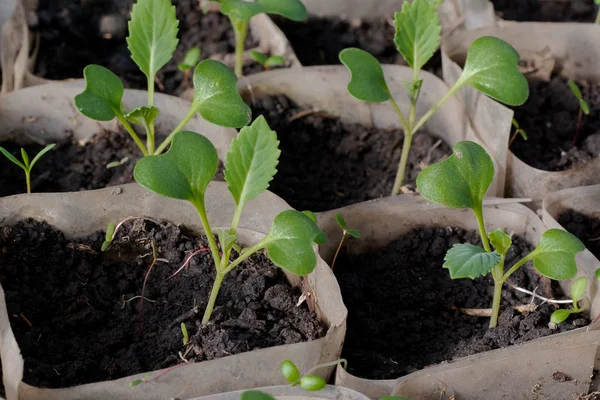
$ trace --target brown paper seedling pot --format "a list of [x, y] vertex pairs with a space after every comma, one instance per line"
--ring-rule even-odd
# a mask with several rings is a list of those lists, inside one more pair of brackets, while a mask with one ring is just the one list
[[[579, 226], [587, 223], [587, 219], [591, 220], [600, 217], [600, 185], [589, 186], [566, 189], [549, 194], [543, 201], [542, 218], [545, 224], [550, 228], [560, 228], [569, 230], [567, 225], [559, 223], [564, 213], [570, 213], [574, 216], [569, 219], [573, 221], [573, 217], [582, 219], [575, 221]], [[598, 281], [595, 276], [595, 272], [600, 266], [600, 262], [597, 257], [588, 249], [578, 255], [577, 262], [582, 268], [582, 274], [588, 278], [589, 284], [587, 295], [592, 301], [590, 314], [595, 317], [600, 313], [600, 296], [598, 296]], [[584, 230], [585, 237], [580, 230], [571, 232], [580, 238], [587, 247], [591, 247], [596, 245], [595, 238], [585, 234], [586, 230]], [[593, 325], [597, 329], [598, 325], [597, 323]], [[594, 224], [590, 220], [589, 224]]]
[[[586, 394], [590, 390], [591, 372], [598, 364], [596, 353], [600, 340], [598, 333], [581, 328], [496, 350], [485, 351], [471, 356], [458, 358], [427, 367], [407, 375], [385, 380], [364, 379], [353, 375], [342, 368], [337, 368], [335, 384], [361, 392], [373, 399], [394, 393], [411, 399], [438, 400], [443, 398], [478, 399], [529, 399], [533, 389], [546, 394], [552, 399], [567, 399], [576, 394]], [[417, 196], [399, 196], [358, 204], [319, 214], [318, 221], [321, 227], [328, 235], [329, 242], [319, 247], [322, 257], [331, 263], [341, 237], [341, 230], [334, 219], [337, 212], [344, 216], [348, 228], [359, 230], [361, 237], [344, 247], [346, 254], [358, 255], [380, 250], [391, 242], [416, 228], [435, 227], [446, 229], [453, 227], [473, 231], [477, 231], [477, 221], [470, 210], [451, 209], [432, 204]], [[509, 199], [490, 198], [484, 201], [484, 216], [488, 233], [499, 228], [511, 234], [519, 236], [533, 245], [537, 244], [546, 227], [530, 209]], [[403, 334], [398, 333], [398, 343], [389, 345], [399, 350], [407, 346], [403, 342]], [[578, 276], [587, 274], [588, 265], [578, 265]], [[561, 287], [567, 294], [572, 281], [561, 281]], [[485, 316], [481, 320], [481, 329], [487, 330], [489, 320]], [[559, 376], [552, 374], [557, 371], [566, 374], [567, 378], [560, 382]], [[341, 354], [348, 362], [352, 366], [352, 355]], [[598, 301], [594, 292], [590, 292], [591, 301]], [[335, 265], [335, 270], [345, 267], [343, 262]], [[383, 360], [387, 356], [381, 351], [377, 356]], [[386, 291], [395, 285], [387, 282]], [[530, 302], [529, 296], [519, 301]], [[505, 285], [503, 291], [514, 290]], [[360, 358], [365, 357], [366, 351], [361, 351]], [[349, 309], [349, 321], [354, 317]], [[385, 320], [385, 316], [379, 314], [378, 319]], [[351, 323], [348, 327], [348, 335], [352, 327]], [[408, 319], [407, 324], [415, 323]]]
[[[323, 389], [316, 392], [308, 392], [298, 387], [282, 386], [275, 386], [255, 389], [261, 391], [274, 397], [278, 400], [313, 400], [328, 399], [337, 400], [341, 399], [348, 400], [369, 400], [369, 397], [350, 389], [332, 385], [328, 385]], [[241, 395], [245, 391], [241, 390], [232, 392], [196, 398], [191, 400], [239, 400]]]
[[[0, 97], [0, 143], [9, 141], [22, 146], [30, 144], [45, 145], [52, 143], [74, 143], [75, 146], [97, 142], [89, 140], [96, 134], [102, 137], [107, 132], [115, 133], [122, 129], [116, 119], [109, 122], [100, 122], [90, 119], [79, 112], [74, 105], [74, 97], [83, 90], [84, 82], [80, 81], [58, 82], [26, 88]], [[156, 93], [155, 100], [160, 112], [155, 125], [157, 134], [168, 135], [184, 117], [190, 106], [188, 102], [173, 96]], [[224, 161], [232, 139], [238, 134], [236, 130], [217, 126], [204, 120], [198, 114], [191, 119], [184, 129], [201, 133], [211, 140], [215, 146], [220, 159]], [[128, 110], [147, 103], [147, 92], [126, 88], [123, 99], [124, 108]], [[43, 163], [45, 159], [60, 158], [62, 153], [58, 147], [45, 154], [32, 171], [32, 183], [44, 173]], [[25, 181], [19, 169], [18, 176], [9, 177], [22, 185], [22, 192], [25, 192]], [[12, 165], [3, 155], [0, 159], [0, 165]], [[132, 170], [135, 161], [131, 158], [126, 166]], [[144, 130], [138, 130], [141, 140], [145, 141]], [[136, 148], [132, 155], [141, 157], [142, 153]], [[133, 175], [125, 177], [129, 183], [133, 181]], [[134, 146], [132, 139], [127, 135], [125, 139]], [[105, 165], [99, 167], [104, 172]], [[86, 182], [81, 187], [87, 187]], [[29, 154], [30, 158], [36, 154]]]
[[[364, 130], [372, 128], [384, 130], [382, 137], [389, 138], [387, 130], [402, 129], [398, 117], [390, 103], [367, 103], [356, 99], [348, 93], [347, 86], [350, 80], [350, 74], [345, 66], [315, 66], [298, 69], [274, 70], [249, 76], [247, 81], [239, 81], [238, 86], [242, 95], [251, 106], [266, 96], [273, 96], [283, 95], [297, 105], [301, 111], [286, 120], [287, 116], [265, 116], [273, 128], [277, 123], [273, 118], [280, 118], [279, 125], [276, 129], [283, 144], [286, 135], [293, 135], [293, 130], [286, 128], [296, 119], [313, 115], [325, 115], [324, 119], [334, 118], [344, 124], [360, 124]], [[500, 144], [507, 140], [508, 133], [499, 125], [489, 124], [489, 134], [484, 137], [474, 130], [466, 112], [458, 98], [450, 99], [428, 120], [423, 129], [436, 139], [440, 139], [450, 148], [458, 142], [465, 140], [475, 141], [485, 147], [492, 157], [497, 173], [488, 193], [494, 196], [503, 195], [506, 153], [506, 148]], [[434, 75], [422, 70], [421, 76], [424, 80], [417, 108], [418, 117], [424, 114], [449, 90], [449, 86]], [[411, 80], [411, 71], [408, 67], [384, 65], [383, 69], [390, 91], [401, 109], [408, 109], [409, 105], [403, 82]], [[287, 198], [272, 185], [270, 189], [296, 208], [294, 198], [302, 198], [303, 193], [293, 194]], [[317, 132], [312, 140], [323, 140], [330, 133], [321, 127], [323, 134]], [[287, 178], [281, 171], [285, 169], [283, 156], [280, 160], [279, 177]], [[321, 210], [309, 207], [313, 212], [336, 208], [323, 203]], [[356, 163], [356, 169], [367, 168], [360, 164], [360, 156]], [[281, 147], [284, 153], [298, 150]], [[387, 190], [376, 197], [390, 195]], [[343, 200], [347, 204], [355, 199]], [[401, 146], [398, 138], [398, 153]], [[398, 166], [393, 165], [393, 174]], [[336, 144], [336, 149], [344, 146]], [[416, 141], [420, 132], [414, 136]], [[394, 150], [393, 143], [389, 146]]]
[[[446, 55], [454, 62], [464, 66], [468, 47], [475, 39], [482, 36], [494, 36], [506, 41], [518, 51], [521, 57], [522, 70], [529, 79], [538, 78], [549, 82], [554, 73], [573, 81], [583, 80], [597, 83], [599, 76], [597, 66], [600, 61], [600, 32], [595, 24], [553, 23], [515, 22], [498, 20], [495, 24], [483, 28], [467, 31], [463, 30], [445, 38], [442, 47]], [[576, 163], [574, 167], [563, 171], [547, 171], [532, 167], [509, 151], [507, 162], [506, 187], [506, 196], [530, 198], [534, 201], [529, 205], [534, 209], [539, 208], [544, 197], [558, 190], [587, 185], [600, 183], [600, 175], [596, 174], [600, 166], [600, 158], [596, 157], [585, 163]], [[512, 134], [511, 120], [512, 116], [510, 110], [498, 103], [487, 108], [487, 113], [503, 115], [501, 126]], [[486, 112], [469, 105], [474, 103], [462, 98], [471, 118], [480, 119], [485, 116]], [[445, 79], [450, 83], [459, 76], [460, 70], [450, 73], [450, 63], [446, 63], [444, 69]], [[571, 96], [567, 89], [566, 97]], [[504, 141], [504, 145], [508, 147], [508, 142]], [[569, 149], [562, 149], [563, 154]], [[578, 120], [576, 115], [573, 123]]]
[[[1, 356], [7, 400], [64, 400], [85, 399], [90, 400], [119, 399], [162, 400], [171, 398], [188, 399], [200, 396], [271, 385], [283, 381], [279, 366], [284, 359], [292, 360], [301, 371], [307, 371], [316, 365], [338, 360], [344, 336], [347, 311], [344, 307], [335, 277], [322, 259], [318, 256], [316, 269], [305, 278], [285, 274], [293, 286], [302, 285], [318, 317], [326, 326], [326, 336], [312, 341], [272, 347], [181, 366], [168, 372], [151, 382], [131, 387], [133, 380], [149, 378], [145, 373], [114, 380], [58, 389], [49, 389], [33, 387], [22, 381], [23, 371], [27, 364], [23, 359], [9, 320], [4, 292], [0, 289], [0, 336]], [[132, 216], [143, 216], [163, 219], [175, 224], [181, 224], [198, 233], [203, 232], [197, 213], [190, 204], [152, 194], [135, 183], [101, 190], [62, 194], [38, 194], [7, 197], [0, 199], [0, 221], [3, 226], [9, 226], [27, 218], [44, 221], [63, 233], [71, 241], [105, 229], [108, 223]], [[267, 233], [276, 215], [290, 207], [271, 192], [265, 192], [246, 206], [242, 215], [238, 234], [241, 245], [255, 243]], [[224, 182], [211, 182], [206, 193], [206, 208], [212, 228], [229, 227], [236, 206]], [[314, 372], [326, 379], [333, 373], [333, 366]], [[149, 375], [158, 376], [162, 371], [152, 371]]]

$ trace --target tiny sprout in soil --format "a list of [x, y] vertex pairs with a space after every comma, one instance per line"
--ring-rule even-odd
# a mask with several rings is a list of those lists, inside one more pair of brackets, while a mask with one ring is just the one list
[[363, 50], [352, 48], [342, 50], [339, 55], [340, 60], [349, 70], [352, 76], [347, 90], [352, 96], [360, 100], [377, 103], [389, 101], [398, 115], [405, 136], [397, 173], [393, 188], [392, 195], [398, 194], [403, 183], [412, 139], [414, 135], [445, 102], [464, 86], [470, 85], [492, 98], [503, 103], [514, 106], [523, 104], [528, 99], [529, 89], [527, 81], [518, 68], [519, 55], [517, 51], [501, 39], [486, 36], [476, 39], [469, 48], [463, 73], [446, 94], [428, 111], [417, 120], [417, 104], [424, 80], [420, 76], [420, 70], [431, 58], [439, 47], [441, 31], [440, 19], [436, 7], [440, 1], [422, 0], [415, 0], [411, 2], [405, 1], [400, 12], [395, 13], [395, 24], [396, 32], [394, 41], [398, 50], [412, 70], [412, 79], [404, 84], [410, 103], [407, 117], [394, 99], [387, 85], [381, 65], [373, 56]]
[[[124, 87], [121, 81], [113, 72], [99, 65], [88, 65], [83, 72], [86, 83], [86, 89], [75, 97], [75, 105], [80, 112], [89, 118], [100, 121], [109, 121], [117, 118], [138, 146], [144, 155], [160, 154], [168, 147], [176, 133], [182, 130], [189, 121], [198, 113], [207, 121], [224, 127], [239, 128], [248, 124], [251, 120], [251, 112], [238, 93], [236, 88], [237, 78], [225, 64], [212, 60], [204, 60], [195, 67], [193, 75], [194, 97], [189, 110], [181, 122], [171, 132], [160, 146], [155, 146], [155, 121], [160, 111], [154, 104], [155, 74], [171, 59], [178, 42], [177, 35], [179, 23], [175, 15], [175, 8], [169, 0], [138, 0], [132, 9], [127, 40], [132, 59], [146, 76], [148, 85], [148, 104], [126, 112], [122, 103]], [[147, 143], [143, 143], [131, 124], [137, 124], [145, 129]]]
[[331, 265], [331, 269], [333, 269], [338, 255], [346, 237], [349, 236], [359, 239], [360, 235], [359, 231], [354, 229], [347, 229], [347, 225], [345, 219], [341, 213], [336, 213], [335, 218], [338, 225], [342, 230], [342, 236], [339, 244], [336, 251]]
[[571, 147], [575, 146], [576, 143], [579, 136], [583, 114], [589, 115], [589, 106], [587, 102], [583, 98], [582, 92], [575, 82], [569, 79], [568, 84], [571, 91], [574, 96], [579, 102], [579, 107], [578, 120], [575, 134], [573, 138], [571, 143]]
[[50, 144], [43, 149], [30, 161], [27, 153], [24, 148], [21, 148], [21, 155], [23, 162], [20, 161], [4, 148], [0, 146], [0, 152], [9, 160], [21, 168], [22, 168], [25, 173], [25, 177], [26, 183], [27, 193], [31, 193], [31, 171], [36, 162], [45, 154], [53, 148], [54, 148], [56, 144]]
[[189, 335], [187, 329], [187, 328], [184, 322], [182, 322], [180, 326], [181, 328], [183, 339], [183, 346], [187, 346], [187, 345], [189, 341]]
[[[204, 136], [193, 132], [183, 131], [176, 134], [171, 147], [165, 154], [143, 157], [134, 167], [134, 177], [138, 183], [150, 190], [167, 197], [189, 201], [196, 209], [208, 241], [211, 254], [215, 264], [216, 276], [202, 322], [206, 324], [210, 319], [223, 279], [232, 270], [253, 254], [265, 249], [272, 262], [285, 270], [298, 275], [307, 275], [316, 267], [316, 257], [312, 243], [323, 244], [327, 236], [317, 227], [315, 217], [311, 212], [284, 211], [276, 216], [268, 233], [262, 240], [248, 248], [240, 249], [237, 245], [237, 231], [244, 206], [266, 189], [275, 174], [280, 153], [278, 140], [275, 132], [271, 131], [264, 117], [260, 116], [249, 126], [244, 127], [233, 141], [225, 163], [225, 179], [236, 206], [230, 228], [212, 231], [205, 208], [205, 190], [215, 175], [218, 167], [218, 157], [214, 145]], [[230, 259], [233, 249], [237, 254], [237, 258]], [[217, 234], [220, 250], [213, 234]]]
[[229, 17], [234, 30], [235, 38], [235, 73], [239, 78], [242, 74], [244, 52], [244, 44], [247, 36], [250, 19], [259, 14], [277, 14], [294, 21], [304, 21], [307, 17], [307, 11], [301, 0], [257, 0], [250, 2], [243, 0], [209, 0], [220, 3], [221, 7], [221, 12]]
[[286, 62], [284, 57], [278, 55], [268, 56], [265, 54], [255, 50], [250, 51], [250, 56], [257, 62], [267, 70], [272, 67], [285, 65]]
[[193, 48], [188, 50], [184, 57], [183, 61], [178, 64], [178, 69], [184, 73], [184, 83], [186, 87], [189, 85], [189, 78], [190, 72], [198, 63], [200, 59], [201, 53], [200, 48]]
[[[555, 324], [559, 324], [563, 322], [572, 314], [580, 313], [589, 308], [589, 300], [584, 296], [587, 286], [588, 281], [587, 278], [582, 276], [577, 279], [572, 283], [571, 290], [571, 298], [573, 302], [573, 305], [572, 309], [561, 309], [557, 310], [552, 313], [550, 321]], [[581, 306], [578, 304], [581, 300]]]
[[509, 142], [509, 149], [512, 144], [518, 135], [519, 135], [527, 142], [528, 138], [525, 130], [521, 128], [517, 120], [513, 118], [512, 120], [512, 124], [515, 129], [515, 130]]
[[494, 283], [494, 293], [490, 329], [497, 326], [503, 284], [513, 273], [527, 262], [532, 260], [535, 269], [544, 276], [556, 280], [567, 280], [573, 278], [578, 271], [575, 259], [576, 254], [585, 249], [583, 243], [573, 235], [561, 229], [549, 229], [543, 234], [537, 247], [531, 252], [505, 271], [505, 257], [512, 243], [511, 237], [499, 228], [488, 235], [485, 226], [483, 212], [483, 198], [494, 177], [494, 167], [491, 157], [480, 145], [469, 141], [462, 141], [454, 146], [452, 155], [445, 160], [429, 166], [420, 173], [417, 179], [417, 188], [426, 199], [453, 208], [470, 208], [476, 217], [483, 248], [469, 244], [456, 244], [446, 253], [444, 267], [448, 269], [452, 279], [465, 278], [473, 279], [491, 273]]

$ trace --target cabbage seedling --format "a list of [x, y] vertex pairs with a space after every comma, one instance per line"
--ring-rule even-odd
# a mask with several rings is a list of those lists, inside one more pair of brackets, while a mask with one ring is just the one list
[[351, 74], [348, 91], [352, 96], [362, 101], [378, 103], [389, 101], [398, 115], [405, 136], [392, 195], [398, 194], [403, 183], [411, 144], [413, 136], [445, 102], [464, 86], [470, 85], [492, 98], [503, 103], [514, 106], [523, 104], [529, 96], [528, 82], [518, 68], [519, 55], [517, 51], [501, 39], [486, 36], [476, 39], [469, 48], [463, 72], [457, 81], [441, 99], [421, 117], [417, 119], [417, 104], [424, 80], [419, 75], [422, 68], [434, 54], [439, 45], [441, 30], [439, 15], [435, 9], [436, 2], [429, 0], [415, 0], [411, 2], [405, 0], [401, 12], [395, 13], [395, 23], [396, 31], [394, 41], [398, 50], [412, 70], [412, 79], [404, 84], [410, 101], [408, 116], [402, 111], [394, 99], [389, 89], [381, 66], [377, 59], [363, 50], [352, 48], [342, 50], [339, 55], [340, 61], [347, 67]]
[[259, 14], [277, 14], [294, 21], [304, 21], [307, 17], [307, 11], [301, 0], [256, 0], [252, 2], [241, 0], [209, 0], [219, 2], [221, 6], [221, 12], [229, 18], [233, 27], [235, 36], [235, 73], [238, 77], [242, 75], [244, 48], [245, 41], [247, 36], [250, 19]]
[[[573, 308], [568, 310], [566, 309], [560, 309], [553, 312], [551, 316], [551, 322], [557, 324], [564, 322], [571, 314], [579, 313], [589, 308], [589, 300], [583, 296], [586, 290], [588, 281], [586, 277], [582, 276], [573, 282], [571, 288], [571, 298], [573, 302]], [[579, 303], [581, 299], [582, 304], [580, 307]]]
[[513, 118], [512, 120], [512, 124], [515, 129], [515, 130], [509, 142], [509, 148], [519, 134], [525, 141], [529, 140], [525, 130], [521, 128], [517, 120]]
[[582, 92], [578, 86], [573, 80], [568, 80], [568, 85], [571, 91], [574, 96], [579, 102], [579, 110], [576, 131], [571, 143], [571, 148], [575, 145], [577, 140], [579, 136], [583, 114], [589, 115], [589, 106], [587, 102], [583, 98]]
[[344, 241], [347, 236], [351, 236], [357, 239], [361, 238], [358, 230], [352, 229], [348, 229], [345, 219], [341, 213], [336, 213], [335, 218], [338, 225], [342, 230], [342, 236], [332, 261], [331, 268], [333, 271], [334, 266], [340, 250], [342, 247]]
[[134, 177], [139, 184], [152, 191], [167, 197], [189, 201], [196, 209], [205, 232], [215, 266], [216, 276], [202, 321], [205, 325], [209, 320], [224, 277], [247, 258], [265, 248], [272, 262], [285, 270], [298, 275], [307, 275], [315, 268], [316, 260], [313, 243], [323, 244], [327, 236], [317, 227], [314, 214], [292, 210], [284, 211], [276, 216], [267, 235], [249, 248], [242, 249], [234, 260], [230, 260], [231, 253], [237, 246], [237, 231], [244, 206], [266, 189], [275, 174], [280, 152], [276, 133], [270, 129], [264, 117], [260, 116], [249, 126], [244, 127], [233, 141], [225, 162], [225, 179], [236, 205], [230, 228], [216, 230], [222, 254], [220, 254], [205, 210], [205, 190], [218, 169], [218, 157], [215, 147], [205, 136], [189, 131], [176, 133], [170, 150], [164, 154], [144, 157], [134, 167]]
[[184, 73], [184, 81], [186, 88], [189, 83], [189, 75], [191, 70], [196, 66], [200, 59], [201, 53], [200, 48], [193, 48], [188, 50], [184, 57], [184, 60], [178, 64], [178, 69]]
[[445, 160], [431, 165], [422, 171], [417, 178], [417, 186], [422, 196], [433, 202], [454, 208], [471, 208], [476, 218], [483, 247], [467, 244], [457, 244], [447, 251], [443, 267], [448, 269], [452, 279], [465, 278], [473, 279], [491, 273], [494, 283], [494, 293], [490, 328], [496, 327], [500, 305], [503, 284], [513, 273], [527, 262], [532, 260], [535, 269], [543, 275], [555, 280], [567, 280], [573, 278], [577, 272], [575, 257], [577, 253], [585, 249], [583, 243], [573, 235], [561, 229], [549, 229], [542, 236], [536, 248], [505, 271], [505, 257], [512, 243], [512, 238], [499, 228], [488, 235], [486, 231], [483, 214], [483, 198], [494, 177], [494, 167], [491, 157], [480, 145], [469, 141], [461, 141], [454, 146], [452, 155]]
[[27, 193], [31, 193], [31, 171], [36, 162], [45, 154], [57, 145], [55, 144], [50, 144], [44, 148], [30, 161], [27, 153], [24, 148], [21, 148], [21, 155], [23, 162], [20, 161], [4, 148], [0, 146], [0, 152], [9, 160], [21, 168], [22, 168], [25, 174]]
[[266, 70], [272, 67], [285, 65], [286, 62], [284, 57], [278, 55], [268, 56], [265, 54], [255, 50], [250, 51], [250, 56], [257, 62]]
[[[99, 65], [88, 65], [83, 72], [86, 83], [85, 90], [75, 97], [75, 105], [80, 112], [89, 118], [100, 121], [110, 121], [117, 118], [141, 150], [143, 155], [160, 154], [168, 147], [176, 133], [182, 130], [189, 121], [198, 113], [207, 121], [225, 127], [239, 128], [248, 124], [251, 120], [251, 111], [242, 99], [236, 88], [237, 78], [225, 64], [212, 60], [204, 60], [195, 67], [193, 75], [194, 98], [186, 115], [159, 147], [155, 147], [155, 120], [159, 114], [159, 110], [154, 103], [154, 89], [156, 73], [170, 60], [177, 45], [178, 20], [175, 15], [175, 8], [169, 0], [139, 0], [132, 9], [127, 42], [132, 58], [147, 78], [148, 88], [148, 104], [126, 112], [122, 103], [124, 88], [122, 83], [116, 75], [109, 70]], [[141, 125], [146, 133], [146, 145], [141, 141], [131, 124]]]

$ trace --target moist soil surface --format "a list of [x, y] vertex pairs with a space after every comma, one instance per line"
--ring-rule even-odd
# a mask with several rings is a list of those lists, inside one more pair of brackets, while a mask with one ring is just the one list
[[593, 0], [492, 0], [496, 13], [502, 18], [506, 20], [519, 21], [571, 22], [594, 22], [596, 17], [597, 9]]
[[[106, 131], [93, 137], [83, 145], [71, 138], [57, 144], [57, 146], [44, 155], [33, 167], [31, 175], [32, 192], [64, 192], [96, 189], [133, 182], [133, 169], [136, 162], [143, 154], [125, 130], [113, 132]], [[22, 169], [1, 156], [0, 181], [0, 196], [19, 194], [26, 192], [26, 187], [24, 173]], [[21, 161], [20, 151], [21, 145], [8, 141], [0, 144]], [[44, 147], [36, 143], [23, 146], [31, 159]], [[105, 166], [111, 162], [123, 160], [126, 156], [127, 160], [123, 165], [111, 168]], [[163, 141], [164, 137], [157, 137], [157, 144]]]
[[[394, 42], [395, 28], [391, 22], [385, 19], [370, 21], [355, 20], [353, 21], [337, 17], [322, 18], [310, 17], [304, 22], [294, 22], [274, 15], [273, 20], [282, 30], [290, 42], [301, 64], [306, 66], [317, 65], [341, 65], [338, 55], [344, 48], [355, 47], [367, 51], [384, 64], [406, 64], [396, 47]], [[437, 51], [433, 58], [423, 68], [441, 77], [441, 54]]]
[[600, 219], [596, 217], [587, 215], [571, 209], [567, 209], [559, 216], [558, 221], [565, 229], [580, 239], [584, 244], [588, 250], [598, 258], [600, 258], [600, 240], [597, 239], [600, 237]]
[[[477, 233], [455, 228], [424, 228], [414, 230], [378, 251], [361, 255], [342, 253], [335, 267], [335, 273], [340, 285], [344, 301], [349, 311], [347, 332], [342, 357], [347, 359], [350, 373], [367, 379], [394, 379], [437, 363], [520, 343], [585, 325], [589, 322], [580, 315], [573, 316], [554, 331], [547, 327], [554, 307], [547, 304], [538, 306], [536, 311], [525, 315], [513, 310], [512, 306], [529, 304], [532, 297], [505, 286], [498, 328], [488, 330], [489, 318], [469, 316], [452, 308], [490, 308], [492, 303], [493, 283], [491, 277], [451, 280], [448, 271], [442, 267], [444, 256], [447, 250], [456, 243], [481, 244]], [[529, 263], [511, 276], [510, 283], [549, 297], [561, 295], [560, 291], [534, 271]], [[511, 266], [533, 248], [519, 237], [513, 237], [513, 245], [507, 256], [507, 266]]]
[[590, 114], [582, 116], [578, 137], [573, 146], [573, 141], [578, 131], [579, 102], [572, 93], [565, 78], [556, 76], [549, 81], [537, 80], [529, 82], [530, 92], [529, 98], [525, 104], [516, 108], [514, 117], [527, 134], [528, 140], [523, 140], [519, 135], [509, 148], [517, 157], [531, 166], [545, 171], [563, 171], [573, 168], [590, 161], [600, 154], [600, 115], [597, 111], [600, 107], [600, 87], [596, 82], [580, 81], [576, 82], [589, 106]]
[[[25, 360], [24, 382], [35, 386], [56, 388], [114, 379], [180, 364], [179, 352], [192, 362], [214, 359], [255, 349], [307, 341], [324, 336], [326, 328], [304, 304], [296, 307], [301, 291], [290, 286], [282, 272], [263, 255], [254, 255], [225, 277], [210, 323], [204, 326], [200, 323], [214, 278], [214, 266], [208, 251], [198, 253], [181, 274], [165, 282], [194, 250], [207, 247], [205, 238], [194, 237], [182, 227], [137, 219], [124, 225], [107, 253], [98, 253], [104, 234], [99, 232], [85, 239], [72, 242], [44, 222], [24, 221], [0, 229], [1, 260], [0, 280], [5, 293], [11, 325]], [[151, 241], [157, 245], [159, 258], [147, 281], [141, 333], [139, 322], [139, 299], [145, 274], [152, 261]], [[185, 322], [191, 344], [184, 348], [180, 323]]]
[[[99, 64], [109, 69], [119, 76], [127, 88], [147, 89], [146, 77], [132, 60], [125, 39], [128, 34], [127, 25], [133, 0], [104, 0], [100, 1], [72, 0], [40, 0], [37, 15], [31, 15], [29, 23], [32, 31], [40, 35], [40, 48], [35, 71], [40, 76], [51, 79], [82, 78], [83, 68], [89, 64]], [[158, 72], [157, 91], [178, 95], [188, 87], [184, 79], [184, 74], [177, 67], [189, 49], [196, 47], [201, 48], [201, 59], [223, 56], [234, 52], [235, 43], [233, 30], [228, 18], [217, 12], [210, 12], [205, 15], [199, 7], [199, 0], [172, 0], [179, 22], [179, 43], [170, 62]], [[256, 47], [258, 43], [249, 31], [245, 49]]]
[[[277, 133], [280, 144], [281, 155], [279, 159], [278, 172], [268, 188], [287, 201], [292, 207], [300, 210], [323, 211], [389, 195], [395, 178], [403, 141], [403, 131], [370, 128], [357, 124], [344, 123], [338, 118], [319, 112], [305, 111], [284, 95], [259, 97], [252, 106], [253, 116], [264, 115], [270, 126]], [[439, 161], [452, 153], [448, 144], [422, 130], [413, 137], [405, 181], [410, 189], [414, 189], [417, 175], [427, 165]]]

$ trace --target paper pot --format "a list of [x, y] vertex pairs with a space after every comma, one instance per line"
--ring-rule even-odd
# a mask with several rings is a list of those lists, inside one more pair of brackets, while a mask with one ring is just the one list
[[[362, 400], [369, 400], [368, 397], [353, 390], [337, 386], [327, 385], [325, 388], [317, 392], [308, 392], [298, 387], [282, 386], [274, 386], [256, 389], [273, 396], [278, 400], [314, 400], [327, 399]], [[239, 400], [241, 395], [245, 391], [242, 390], [203, 397], [191, 400]]]
[[[338, 359], [345, 332], [346, 311], [335, 277], [319, 256], [316, 269], [306, 279], [315, 303], [316, 313], [328, 326], [326, 337], [309, 342], [273, 347], [181, 367], [171, 371], [150, 384], [130, 387], [130, 382], [135, 379], [143, 379], [145, 373], [116, 380], [90, 384], [63, 389], [47, 389], [31, 387], [22, 381], [24, 362], [9, 323], [3, 290], [0, 290], [0, 345], [7, 400], [72, 400], [79, 399], [94, 400], [119, 399], [162, 400], [172, 398], [186, 399], [206, 395], [269, 385], [282, 379], [279, 367], [283, 360], [290, 359], [304, 372], [316, 365]], [[193, 207], [185, 202], [165, 198], [151, 193], [136, 184], [131, 184], [101, 190], [62, 194], [38, 194], [13, 196], [0, 199], [0, 224], [9, 225], [25, 218], [44, 220], [70, 238], [77, 238], [105, 228], [108, 222], [131, 216], [151, 216], [182, 224], [198, 232], [202, 231], [199, 219]], [[267, 192], [248, 204], [241, 219], [239, 235], [241, 243], [254, 243], [267, 233], [275, 216], [290, 207], [275, 195]], [[213, 229], [229, 226], [236, 207], [224, 183], [212, 182], [207, 190], [206, 207]], [[315, 372], [326, 379], [333, 371], [333, 366]], [[296, 286], [300, 284], [300, 277], [289, 275], [290, 282]]]
[[[495, 36], [508, 42], [520, 53], [521, 59], [534, 62], [541, 70], [548, 69], [548, 75], [555, 68], [554, 59], [562, 75], [572, 79], [581, 79], [598, 80], [600, 73], [597, 67], [600, 62], [600, 32], [595, 24], [513, 22], [499, 20], [493, 25], [475, 30], [458, 32], [444, 39], [443, 51], [454, 61], [462, 65], [466, 57], [468, 47], [477, 38], [483, 36]], [[540, 207], [543, 198], [554, 191], [568, 188], [600, 183], [600, 176], [597, 172], [600, 167], [600, 158], [566, 171], [554, 172], [545, 171], [531, 167], [509, 152], [507, 163], [506, 186], [506, 196], [511, 197], [525, 197], [533, 199], [532, 208]], [[507, 109], [499, 103], [493, 108], [489, 108], [490, 112], [507, 114]], [[509, 132], [512, 115], [508, 119], [504, 119], [502, 127]], [[479, 118], [478, 110], [468, 107], [470, 117]], [[509, 146], [503, 135], [504, 147]], [[445, 65], [444, 76], [448, 78]]]
[[[532, 388], [539, 383], [544, 393], [562, 394], [551, 399], [566, 399], [575, 393], [586, 393], [590, 386], [590, 373], [596, 365], [596, 350], [600, 342], [600, 333], [588, 332], [583, 328], [563, 334], [556, 335], [499, 350], [494, 350], [429, 367], [394, 380], [372, 380], [359, 378], [338, 367], [335, 384], [350, 388], [375, 398], [393, 393], [421, 400], [439, 400], [443, 387], [448, 396], [455, 394], [457, 399], [514, 399], [529, 398]], [[363, 253], [376, 250], [415, 228], [424, 226], [457, 227], [469, 230], [477, 230], [477, 223], [471, 210], [450, 209], [430, 203], [417, 196], [405, 195], [362, 203], [319, 214], [318, 219], [319, 225], [327, 232], [329, 239], [328, 243], [320, 247], [321, 256], [326, 260], [331, 260], [341, 237], [341, 231], [335, 221], [335, 212], [341, 212], [349, 226], [361, 233], [361, 240], [354, 241], [351, 248], [352, 253]], [[484, 214], [488, 231], [498, 228], [522, 237], [531, 243], [537, 243], [546, 228], [540, 219], [528, 208], [509, 199], [489, 199], [484, 202]], [[558, 370], [576, 380], [566, 384], [552, 379], [552, 373]], [[589, 275], [588, 265], [579, 265], [578, 275]], [[599, 300], [595, 293], [590, 293], [596, 307], [591, 312], [595, 315]], [[569, 291], [570, 281], [559, 282], [564, 290]]]
[[[316, 66], [290, 70], [274, 70], [249, 76], [247, 82], [239, 81], [238, 88], [248, 98], [269, 94], [284, 94], [302, 107], [315, 109], [339, 117], [345, 122], [354, 123], [381, 128], [400, 128], [400, 123], [392, 105], [388, 103], [366, 103], [352, 97], [346, 89], [351, 76], [345, 66]], [[503, 195], [506, 153], [506, 146], [498, 145], [508, 140], [508, 132], [499, 125], [491, 125], [485, 136], [480, 135], [470, 123], [464, 108], [457, 98], [450, 98], [429, 120], [425, 126], [430, 133], [442, 139], [451, 146], [462, 140], [474, 141], [484, 146], [493, 159], [496, 170], [496, 177], [487, 193], [499, 196]], [[418, 117], [424, 114], [450, 89], [444, 82], [432, 74], [422, 70], [421, 76], [424, 80], [417, 108]], [[389, 88], [401, 109], [408, 109], [409, 101], [406, 95], [403, 82], [411, 80], [411, 71], [408, 67], [384, 65], [383, 68]], [[252, 89], [251, 95], [248, 88]]]

